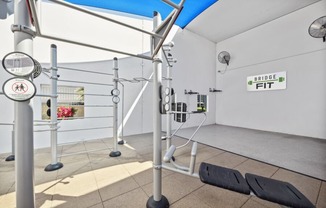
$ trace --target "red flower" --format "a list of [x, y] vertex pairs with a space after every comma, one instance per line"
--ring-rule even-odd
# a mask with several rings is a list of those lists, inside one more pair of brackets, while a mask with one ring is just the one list
[[77, 110], [72, 107], [70, 107], [60, 106], [57, 110], [57, 117], [63, 119], [67, 117], [73, 117], [76, 111]]

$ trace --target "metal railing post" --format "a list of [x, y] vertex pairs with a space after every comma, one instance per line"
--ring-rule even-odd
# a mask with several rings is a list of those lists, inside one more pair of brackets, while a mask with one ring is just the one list
[[[33, 141], [34, 137], [33, 130], [33, 110], [29, 100], [21, 102], [14, 101], [14, 107], [15, 123], [14, 127], [15, 147], [15, 174], [16, 206], [18, 208], [35, 207], [34, 175], [34, 146]], [[32, 34], [25, 33], [20, 30], [14, 31], [14, 49], [18, 52], [23, 52], [31, 56], [33, 53], [33, 38]], [[27, 8], [27, 1], [21, 0], [14, 0], [14, 24], [19, 26], [23, 25], [29, 29], [31, 26], [30, 20]], [[29, 80], [29, 77], [25, 78]]]
[[[56, 161], [58, 160], [57, 151], [57, 138], [58, 134], [57, 129], [57, 98], [56, 96], [52, 96], [50, 99], [50, 108], [51, 116], [50, 114], [51, 120], [51, 164], [47, 165], [44, 170], [47, 171], [52, 171], [57, 170], [63, 167], [63, 163]], [[51, 47], [51, 61], [50, 59], [51, 67], [51, 95], [58, 95], [57, 94], [57, 78], [58, 80], [57, 73], [57, 49], [56, 45], [52, 44]]]
[[118, 104], [120, 100], [119, 96], [118, 83], [119, 79], [118, 74], [118, 59], [115, 57], [113, 60], [113, 72], [114, 76], [113, 80], [114, 84], [113, 83], [114, 87], [111, 92], [112, 96], [113, 108], [113, 139], [114, 147], [113, 151], [110, 152], [110, 157], [117, 157], [121, 155], [121, 152], [117, 150], [118, 138]]
[[[162, 157], [161, 153], [162, 149], [161, 132], [162, 128], [161, 123], [161, 117], [160, 109], [161, 105], [160, 98], [160, 90], [162, 82], [162, 53], [159, 49], [153, 61], [153, 195], [148, 200], [146, 206], [148, 208], [165, 207], [169, 207], [169, 203], [166, 197], [162, 195]], [[161, 17], [159, 13], [155, 12], [154, 14], [153, 25], [154, 31], [160, 25], [161, 21]], [[154, 37], [152, 37], [151, 47], [153, 54], [159, 41]]]

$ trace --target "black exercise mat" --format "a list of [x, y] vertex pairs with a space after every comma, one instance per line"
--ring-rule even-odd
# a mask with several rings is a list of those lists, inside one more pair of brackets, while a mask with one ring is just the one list
[[200, 165], [199, 173], [200, 179], [202, 182], [222, 188], [234, 191], [245, 194], [250, 194], [250, 189], [246, 181], [239, 171], [214, 165], [202, 162]]
[[296, 208], [314, 208], [315, 206], [299, 191], [295, 187], [289, 183], [281, 181], [260, 176], [254, 175], [255, 174], [246, 173], [245, 176], [247, 182], [252, 190], [259, 198], [277, 203], [283, 205]]

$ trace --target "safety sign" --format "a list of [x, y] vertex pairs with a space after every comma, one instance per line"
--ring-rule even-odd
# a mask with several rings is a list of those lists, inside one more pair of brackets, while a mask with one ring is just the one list
[[6, 81], [3, 85], [3, 91], [6, 96], [10, 99], [16, 101], [26, 101], [32, 98], [33, 98], [36, 93], [36, 88], [34, 84], [29, 80], [27, 79], [14, 77]]

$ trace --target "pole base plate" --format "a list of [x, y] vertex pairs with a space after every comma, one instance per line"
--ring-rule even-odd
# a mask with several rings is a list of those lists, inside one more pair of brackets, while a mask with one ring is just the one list
[[169, 203], [167, 198], [163, 195], [162, 196], [162, 197], [160, 201], [155, 201], [153, 196], [150, 197], [147, 202], [146, 207], [147, 208], [169, 208]]
[[48, 171], [46, 172], [50, 171], [54, 171], [62, 168], [63, 167], [63, 163], [59, 162], [55, 163], [57, 164], [50, 164], [45, 167], [44, 171]]
[[14, 161], [15, 159], [15, 155], [11, 155], [9, 156], [4, 160], [7, 161]]
[[121, 156], [121, 152], [119, 151], [111, 151], [109, 155], [111, 157], [117, 157]]

